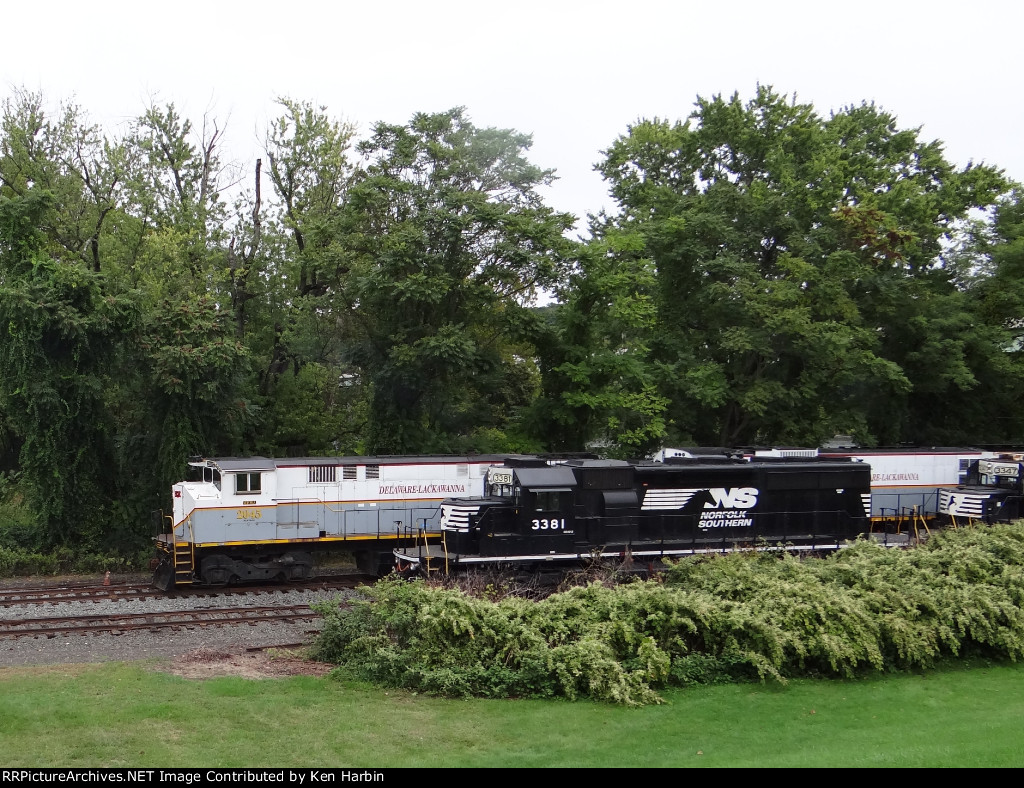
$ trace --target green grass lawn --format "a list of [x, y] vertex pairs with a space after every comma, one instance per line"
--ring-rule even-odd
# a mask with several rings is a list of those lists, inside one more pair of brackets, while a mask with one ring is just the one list
[[1024, 767], [1024, 665], [973, 666], [855, 681], [794, 681], [787, 685], [732, 685], [668, 692], [665, 705], [629, 708], [588, 702], [442, 699], [311, 677], [255, 680], [236, 678], [188, 680], [155, 670], [150, 663], [0, 669], [0, 767], [642, 767], [917, 767]]

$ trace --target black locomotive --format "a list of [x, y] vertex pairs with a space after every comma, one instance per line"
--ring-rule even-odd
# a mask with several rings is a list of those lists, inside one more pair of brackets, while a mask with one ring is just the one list
[[399, 568], [448, 571], [457, 566], [500, 564], [532, 565], [573, 562], [598, 557], [628, 557], [641, 562], [653, 562], [664, 557], [741, 549], [834, 550], [871, 530], [871, 470], [869, 464], [850, 460], [818, 459], [754, 459], [725, 455], [673, 458], [663, 463], [604, 460], [573, 460], [552, 464], [536, 458], [512, 458], [488, 470], [483, 497], [446, 499], [441, 506], [441, 541], [394, 550]]

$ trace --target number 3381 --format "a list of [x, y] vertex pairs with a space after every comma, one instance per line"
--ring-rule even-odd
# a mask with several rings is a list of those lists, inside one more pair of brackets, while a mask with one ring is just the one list
[[566, 522], [564, 518], [556, 518], [548, 519], [536, 519], [532, 520], [532, 530], [564, 530]]

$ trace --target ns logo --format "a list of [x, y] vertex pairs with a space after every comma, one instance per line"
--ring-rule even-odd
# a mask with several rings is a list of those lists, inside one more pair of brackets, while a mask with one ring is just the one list
[[712, 499], [704, 503], [704, 509], [719, 509], [723, 508], [740, 509], [747, 509], [756, 505], [759, 491], [755, 488], [745, 487], [727, 489], [723, 488], [710, 488], [706, 490]]

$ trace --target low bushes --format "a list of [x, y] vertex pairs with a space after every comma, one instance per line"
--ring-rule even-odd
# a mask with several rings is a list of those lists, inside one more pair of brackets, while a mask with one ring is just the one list
[[139, 571], [148, 564], [148, 554], [127, 558], [94, 553], [77, 553], [66, 547], [48, 552], [41, 552], [18, 548], [0, 547], [0, 577], [51, 576], [63, 574], [95, 574], [107, 571], [118, 572]]
[[939, 659], [971, 652], [998, 659], [1016, 659], [1024, 653], [1024, 527], [1018, 524], [943, 532], [918, 549], [896, 552], [863, 541], [824, 559], [798, 559], [786, 554], [742, 553], [681, 561], [658, 579], [610, 587], [595, 582], [534, 601], [511, 597], [493, 601], [450, 589], [435, 589], [420, 581], [382, 580], [347, 608], [331, 602], [318, 606], [326, 621], [314, 648], [316, 658], [337, 663], [344, 671], [388, 685], [447, 695], [584, 697], [630, 704], [658, 702], [658, 687], [754, 679], [782, 681], [794, 676], [856, 676], [865, 672], [930, 667]]

